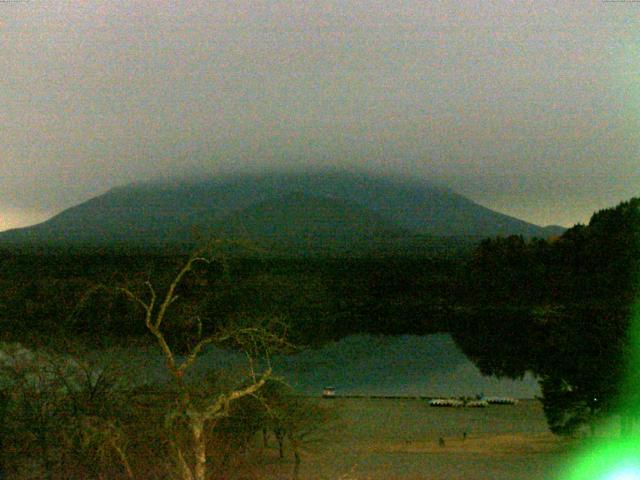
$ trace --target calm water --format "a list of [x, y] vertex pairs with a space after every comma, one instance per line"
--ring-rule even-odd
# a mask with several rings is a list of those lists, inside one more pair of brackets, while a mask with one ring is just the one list
[[[355, 335], [326, 345], [322, 348], [303, 351], [295, 355], [275, 357], [273, 361], [275, 372], [303, 394], [319, 395], [325, 385], [335, 386], [338, 394], [432, 396], [473, 396], [480, 393], [490, 396], [509, 396], [519, 398], [534, 398], [541, 394], [535, 378], [527, 376], [522, 380], [499, 379], [482, 376], [479, 371], [461, 352], [449, 335], [439, 334], [426, 336], [387, 336]], [[100, 363], [111, 363], [139, 381], [158, 381], [165, 377], [166, 370], [164, 361], [157, 348], [139, 349], [117, 349], [100, 353]], [[237, 370], [240, 374], [245, 365], [243, 356], [210, 347], [200, 358], [192, 370], [193, 375], [201, 375], [209, 369], [226, 369]]]

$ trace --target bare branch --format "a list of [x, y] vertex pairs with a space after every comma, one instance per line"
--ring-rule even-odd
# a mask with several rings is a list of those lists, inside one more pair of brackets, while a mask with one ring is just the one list
[[176, 450], [178, 459], [179, 466], [181, 474], [183, 480], [193, 480], [193, 475], [189, 466], [185, 458], [181, 448], [179, 446], [175, 445]]
[[176, 370], [182, 374], [183, 374], [185, 370], [189, 368], [195, 361], [200, 351], [207, 345], [214, 343], [217, 339], [214, 337], [208, 337], [200, 341], [199, 341], [186, 358], [179, 366]]
[[202, 321], [199, 315], [196, 315], [195, 319], [197, 323], [197, 333], [198, 339], [201, 339], [202, 337], [203, 328]]
[[164, 299], [156, 316], [154, 328], [159, 329], [164, 319], [166, 311], [170, 304], [174, 302], [177, 298], [175, 291], [185, 274], [189, 272], [192, 268], [194, 263], [199, 262], [210, 263], [210, 260], [201, 256], [207, 248], [198, 250], [193, 256], [192, 255], [175, 277], [169, 287]]
[[208, 420], [224, 414], [227, 410], [230, 403], [241, 398], [255, 393], [263, 387], [271, 376], [272, 371], [269, 367], [261, 376], [259, 380], [244, 388], [232, 391], [229, 395], [220, 395], [216, 401], [205, 410], [204, 414], [204, 418]]
[[[145, 322], [148, 327], [151, 325], [152, 315], [152, 303], [146, 304], [140, 297], [136, 295], [127, 288], [125, 287], [117, 287], [116, 290], [123, 293], [131, 300], [139, 304], [145, 311]], [[152, 295], [152, 302], [154, 301], [154, 297]]]
[[153, 325], [147, 325], [150, 331], [156, 338], [166, 359], [168, 368], [172, 374], [179, 379], [181, 378], [183, 372], [179, 372], [176, 366], [175, 358], [171, 349], [166, 341], [162, 332]]
[[145, 284], [149, 290], [151, 295], [151, 300], [149, 304], [149, 306], [152, 310], [155, 305], [156, 299], [156, 293], [150, 281], [146, 281]]

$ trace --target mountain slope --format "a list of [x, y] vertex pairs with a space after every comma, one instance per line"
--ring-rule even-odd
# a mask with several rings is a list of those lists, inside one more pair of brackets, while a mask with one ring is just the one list
[[122, 244], [134, 243], [147, 245], [190, 242], [194, 228], [208, 235], [254, 239], [280, 239], [295, 244], [329, 244], [343, 247], [356, 242], [374, 242], [378, 240], [403, 239], [415, 236], [480, 237], [514, 234], [547, 237], [549, 230], [491, 210], [449, 190], [432, 186], [422, 181], [348, 173], [335, 173], [241, 175], [180, 183], [146, 184], [119, 187], [65, 211], [45, 222], [31, 227], [0, 233], [0, 243]]

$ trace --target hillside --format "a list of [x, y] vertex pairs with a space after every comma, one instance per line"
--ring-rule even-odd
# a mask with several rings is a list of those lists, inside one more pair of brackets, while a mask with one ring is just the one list
[[350, 251], [355, 247], [366, 249], [412, 243], [412, 239], [424, 237], [455, 237], [473, 238], [514, 234], [543, 237], [562, 232], [561, 227], [543, 228], [491, 210], [449, 190], [431, 185], [423, 181], [349, 173], [239, 175], [185, 182], [136, 184], [117, 188], [69, 209], [38, 225], [0, 233], [0, 243], [22, 244], [99, 245], [127, 244], [150, 245], [183, 244], [193, 242], [195, 230], [201, 235], [248, 239], [254, 241], [286, 245], [287, 252]]

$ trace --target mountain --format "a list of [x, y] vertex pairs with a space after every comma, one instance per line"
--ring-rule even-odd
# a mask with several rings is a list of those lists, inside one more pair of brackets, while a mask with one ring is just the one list
[[562, 233], [562, 227], [543, 228], [491, 210], [447, 189], [433, 186], [423, 181], [343, 172], [321, 173], [289, 173], [247, 174], [184, 182], [135, 184], [117, 188], [69, 209], [38, 225], [0, 233], [0, 243], [9, 244], [110, 245], [147, 245], [188, 244], [194, 241], [194, 231], [205, 237], [243, 238], [288, 252], [351, 252], [365, 248], [393, 248], [436, 237], [474, 238], [514, 234], [543, 237]]

